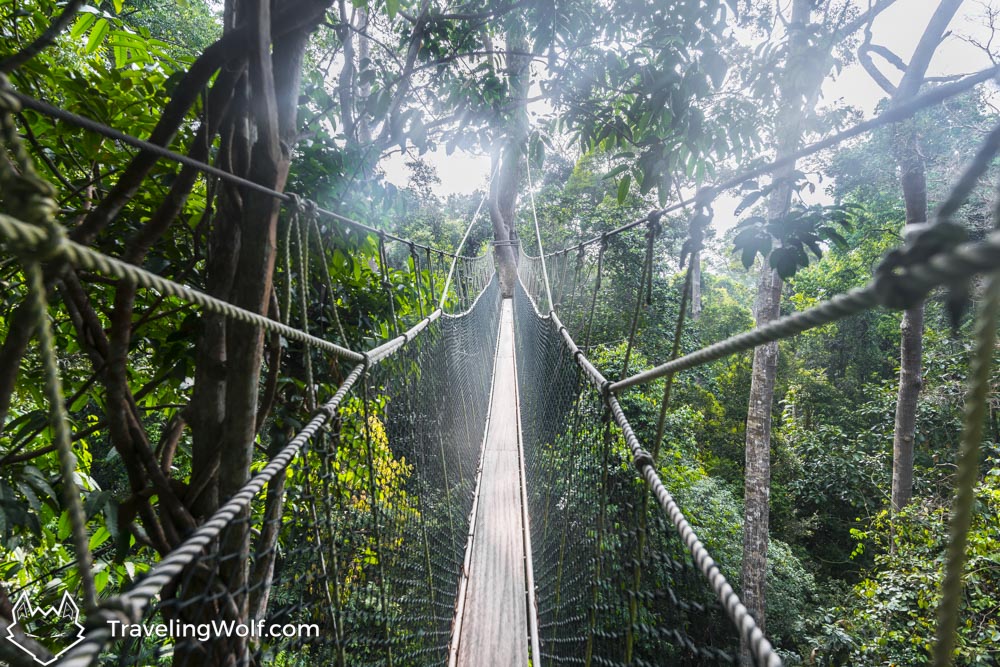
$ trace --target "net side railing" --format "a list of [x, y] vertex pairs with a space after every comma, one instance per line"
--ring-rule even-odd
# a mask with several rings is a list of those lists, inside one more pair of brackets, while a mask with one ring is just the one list
[[[986, 275], [976, 319], [952, 517], [933, 654], [936, 667], [951, 665], [963, 588], [962, 575], [979, 465], [979, 456], [1000, 301], [1000, 230], [1000, 207], [994, 207], [995, 228], [980, 241], [968, 242], [965, 228], [951, 219], [974, 189], [1000, 149], [1000, 125], [988, 134], [928, 223], [909, 227], [903, 246], [887, 254], [868, 283], [810, 307], [684, 354], [681, 346], [693, 275], [690, 264], [677, 289], [672, 348], [659, 350], [641, 335], [642, 326], [651, 327], [649, 307], [657, 269], [657, 240], [662, 210], [561, 251], [545, 253], [536, 221], [538, 256], [520, 255], [521, 293], [534, 304], [543, 304], [580, 369], [603, 398], [605, 408], [621, 430], [635, 465], [660, 507], [739, 632], [741, 645], [760, 665], [781, 663], [691, 528], [657, 472], [674, 375], [878, 307], [904, 309], [923, 302], [935, 289], [944, 288], [952, 314], [965, 305], [977, 275]], [[661, 380], [664, 391], [655, 432], [648, 445], [636, 436], [619, 401], [628, 389]], [[635, 639], [646, 616], [642, 579], [657, 555], [644, 549], [649, 538], [640, 538], [635, 554], [626, 629], [625, 661], [632, 659]], [[711, 216], [711, 203], [719, 190], [700, 191], [688, 230], [687, 253], [697, 252]], [[617, 379], [607, 379], [586, 356], [596, 347], [611, 349], [625, 345], [620, 367], [613, 369]], [[667, 359], [648, 369], [634, 369], [636, 351], [645, 352], [648, 359]], [[650, 521], [643, 510], [638, 511], [641, 537]], [[541, 437], [542, 446], [551, 448], [557, 437], [550, 433]], [[582, 350], [573, 336], [584, 340]], [[597, 331], [605, 340], [593, 340]], [[562, 327], [561, 316], [571, 325]]]
[[[3, 193], [4, 206], [25, 219], [0, 213], [0, 243], [8, 256], [4, 269], [26, 277], [11, 299], [24, 299], [36, 324], [57, 455], [73, 547], [52, 553], [59, 566], [7, 594], [29, 596], [39, 610], [59, 593], [84, 594], [85, 639], [59, 658], [58, 664], [176, 665], [339, 664], [434, 664], [446, 659], [467, 534], [478, 447], [482, 437], [498, 323], [499, 293], [491, 255], [469, 257], [414, 243], [323, 210], [305, 199], [268, 192], [292, 205], [280, 226], [274, 305], [267, 315], [242, 309], [199, 288], [121, 260], [68, 238], [55, 218], [50, 189], [35, 172], [6, 112], [3, 140], [18, 159], [20, 171], [0, 170], [4, 185], [16, 180], [26, 196], [15, 203], [11, 189]], [[143, 319], [189, 318], [250, 325], [286, 352], [275, 362], [266, 354], [257, 404], [266, 405], [272, 376], [291, 415], [259, 426], [249, 481], [192, 526], [168, 551], [149, 547], [138, 519], [127, 528], [138, 537], [131, 544], [109, 545], [107, 527], [81, 502], [103, 494], [91, 481], [83, 493], [74, 483], [78, 464], [70, 443], [78, 436], [71, 420], [93, 423], [91, 403], [79, 407], [63, 395], [59, 368], [78, 368], [80, 355], [58, 349], [48, 317], [70, 307], [46, 296], [45, 273], [54, 267], [68, 275], [85, 270], [121, 288], [148, 293], [155, 303]], [[342, 224], [362, 234], [357, 242], [378, 248], [369, 266], [383, 334], [389, 341], [364, 351], [349, 348], [338, 313], [345, 306], [328, 272], [330, 256], [342, 237], [324, 223]], [[171, 481], [194, 491], [206, 470], [197, 470], [183, 447], [172, 458]], [[56, 652], [26, 636], [27, 624], [8, 625], [45, 662]], [[98, 416], [87, 437], [104, 444], [105, 422]], [[125, 556], [128, 575], [109, 582], [106, 574]], [[144, 149], [173, 160], [176, 153], [135, 140]], [[126, 361], [149, 364], [140, 347]], [[310, 414], [303, 427], [295, 419], [296, 409]], [[245, 187], [242, 179], [222, 172], [219, 176]], [[153, 496], [151, 511], [167, 512]], [[13, 665], [32, 658], [15, 652]]]
[[[373, 352], [368, 366], [360, 364], [290, 444], [191, 538], [118, 599], [106, 601], [90, 625], [89, 638], [56, 664], [70, 666], [93, 664], [120, 665], [400, 665], [440, 664], [446, 661], [469, 524], [479, 447], [483, 434], [498, 327], [499, 287], [495, 277], [465, 314], [434, 314], [404, 336]], [[169, 626], [173, 637], [131, 635], [124, 627]], [[241, 625], [250, 627], [248, 637], [229, 630]]]
[[[520, 403], [537, 591], [542, 664], [617, 665], [721, 665], [734, 663], [739, 640], [680, 538], [657, 505], [642, 502], [649, 493], [648, 482], [637, 475], [623, 425], [629, 424], [622, 414], [611, 414], [597, 378], [581, 365], [582, 355], [568, 344], [557, 318], [540, 315], [522, 282], [518, 284], [514, 297]], [[640, 576], [637, 581], [634, 566], [639, 552], [644, 554]]]

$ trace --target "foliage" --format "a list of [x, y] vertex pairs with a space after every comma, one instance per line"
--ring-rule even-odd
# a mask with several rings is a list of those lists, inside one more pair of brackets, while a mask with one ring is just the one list
[[[883, 511], [867, 530], [856, 530], [857, 552], [875, 551], [874, 566], [854, 588], [846, 605], [829, 610], [818, 654], [821, 665], [856, 664], [929, 664], [936, 622], [935, 612], [940, 596], [940, 583], [943, 573], [941, 554], [948, 540], [948, 507], [933, 500], [920, 500], [892, 519]], [[995, 560], [1000, 546], [1000, 477], [994, 469], [977, 488], [977, 504], [970, 535], [965, 580], [967, 592], [962, 609], [955, 660], [960, 665], [986, 665], [995, 663], [1000, 632], [997, 615], [1000, 604], [1000, 571]]]

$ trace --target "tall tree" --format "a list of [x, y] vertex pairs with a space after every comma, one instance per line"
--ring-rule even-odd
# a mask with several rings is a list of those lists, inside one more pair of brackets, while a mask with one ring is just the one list
[[[745, 512], [741, 579], [742, 599], [763, 630], [766, 620], [766, 576], [769, 533], [771, 415], [778, 358], [778, 343], [774, 342], [756, 348], [754, 352], [746, 428]], [[780, 159], [792, 153], [799, 146], [805, 112], [805, 101], [809, 88], [815, 88], [819, 82], [810, 81], [804, 76], [809, 60], [809, 38], [806, 27], [810, 20], [812, 0], [793, 0], [788, 33], [788, 51], [785, 75], [779, 84], [783, 106], [776, 123], [781, 129], [776, 156]], [[777, 270], [764, 261], [758, 283], [755, 310], [756, 325], [760, 326], [778, 317], [780, 312], [782, 281]], [[788, 214], [791, 202], [794, 162], [772, 175], [776, 186], [769, 195], [767, 214], [770, 220], [779, 220]], [[749, 654], [744, 647], [742, 659], [746, 664], [751, 664]]]
[[[741, 584], [743, 601], [763, 630], [766, 624], [767, 556], [769, 537], [770, 461], [772, 411], [778, 359], [778, 343], [774, 342], [755, 348], [746, 423], [745, 511]], [[877, 3], [862, 16], [848, 22], [825, 26], [812, 24], [812, 14], [817, 5], [811, 0], [793, 0], [789, 19], [786, 24], [787, 46], [784, 68], [777, 82], [781, 105], [775, 120], [776, 156], [780, 160], [794, 153], [801, 143], [806, 121], [815, 108], [821, 86], [833, 63], [832, 52], [838, 42], [858, 29], [868, 17], [883, 11], [889, 2]], [[779, 317], [783, 281], [775, 261], [781, 248], [775, 248], [764, 261], [758, 283], [754, 317], [758, 327]], [[767, 217], [771, 224], [779, 224], [790, 212], [797, 164], [793, 160], [772, 174], [772, 184], [767, 203]], [[744, 645], [741, 660], [750, 665], [749, 652]]]
[[524, 159], [529, 130], [527, 111], [527, 103], [531, 74], [530, 70], [531, 58], [526, 54], [528, 50], [524, 18], [519, 15], [509, 16], [506, 36], [507, 85], [510, 109], [500, 132], [502, 137], [500, 150], [495, 153], [494, 163], [495, 176], [491, 184], [489, 201], [491, 222], [494, 234], [496, 256], [502, 295], [511, 297], [517, 280], [516, 258], [513, 243], [516, 239], [515, 222], [518, 190], [524, 167]]
[[[920, 303], [904, 311], [901, 323], [900, 368], [893, 441], [893, 465], [891, 503], [893, 511], [898, 511], [910, 503], [912, 493], [917, 402], [922, 386], [922, 368], [924, 316], [924, 304]], [[884, 47], [872, 44], [870, 26], [866, 32], [866, 40], [859, 50], [859, 59], [871, 76], [891, 97], [891, 106], [896, 107], [915, 97], [926, 80], [927, 70], [934, 55], [945, 36], [945, 31], [964, 0], [942, 0], [933, 14], [908, 64]], [[900, 124], [896, 136], [896, 154], [905, 206], [904, 228], [927, 221], [927, 188], [925, 167], [915, 122]], [[904, 73], [898, 86], [893, 86], [871, 59], [871, 52], [880, 55]]]

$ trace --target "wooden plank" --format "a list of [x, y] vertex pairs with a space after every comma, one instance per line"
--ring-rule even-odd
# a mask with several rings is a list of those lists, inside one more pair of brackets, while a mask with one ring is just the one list
[[485, 449], [476, 524], [458, 654], [458, 666], [477, 667], [484, 665], [523, 666], [528, 664], [528, 650], [520, 480], [511, 300], [504, 299], [490, 421]]

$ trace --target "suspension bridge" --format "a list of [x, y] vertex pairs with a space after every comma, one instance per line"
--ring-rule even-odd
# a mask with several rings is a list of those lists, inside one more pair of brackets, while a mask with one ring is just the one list
[[[23, 268], [27, 305], [42, 362], [80, 586], [85, 596], [86, 633], [56, 664], [66, 667], [95, 665], [557, 665], [736, 664], [742, 646], [756, 665], [772, 667], [783, 663], [674, 500], [661, 475], [662, 416], [655, 436], [641, 441], [620, 400], [639, 383], [663, 382], [665, 407], [674, 374], [876, 307], [902, 307], [938, 287], [959, 285], [1000, 268], [999, 232], [975, 242], [946, 244], [932, 235], [910, 240], [868, 286], [686, 355], [680, 353], [648, 370], [629, 369], [629, 352], [618, 380], [608, 379], [589, 357], [597, 298], [615, 238], [643, 234], [650, 248], [664, 213], [694, 205], [691, 238], [699, 238], [706, 207], [719, 192], [776, 166], [756, 167], [698, 196], [557, 252], [545, 252], [535, 219], [537, 255], [519, 247], [518, 279], [511, 295], [503, 295], [491, 252], [477, 258], [443, 251], [379, 230], [28, 97], [5, 86], [2, 96], [2, 142], [14, 161], [0, 161], [4, 211], [0, 216], [0, 244]], [[44, 267], [79, 268], [189, 303], [207, 314], [252, 325], [289, 341], [304, 353], [311, 412], [304, 426], [275, 453], [259, 459], [251, 479], [130, 585], [103, 600], [94, 595], [91, 531], [73, 475], [77, 466], [48, 313], [50, 295]], [[72, 240], [58, 224], [50, 187], [38, 176], [16, 130], [13, 112], [28, 107], [246, 188], [264, 191], [286, 204], [283, 320], [244, 309]], [[439, 304], [406, 330], [393, 314], [394, 338], [367, 350], [352, 350], [309, 321], [308, 275], [324, 277], [323, 225], [338, 225], [377, 239], [383, 285], [388, 291], [389, 244], [399, 244], [417, 301]], [[991, 276], [981, 305], [961, 466], [975, 465], [977, 407], [985, 400], [1000, 288]], [[112, 627], [160, 622], [193, 627], [214, 621], [311, 625], [319, 636], [115, 636]], [[960, 486], [939, 633], [944, 653], [953, 637], [964, 545], [960, 516], [972, 490]], [[649, 251], [637, 274], [634, 316], [624, 323], [631, 353], [654, 259]], [[946, 205], [964, 198], [997, 150], [973, 160]], [[320, 360], [346, 368], [331, 395], [317, 395]], [[804, 155], [857, 134], [856, 128], [798, 152]], [[866, 129], [906, 116], [896, 107]], [[943, 86], [903, 112], [941, 99]], [[433, 259], [449, 266], [438, 281]], [[336, 303], [321, 305], [336, 318]]]

